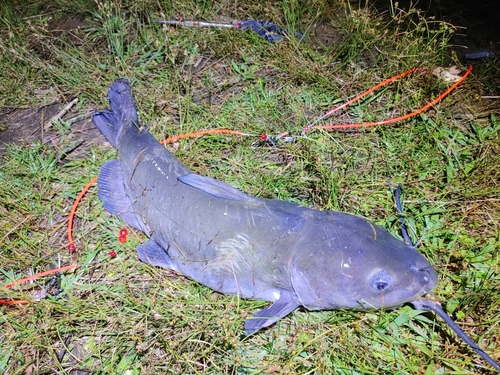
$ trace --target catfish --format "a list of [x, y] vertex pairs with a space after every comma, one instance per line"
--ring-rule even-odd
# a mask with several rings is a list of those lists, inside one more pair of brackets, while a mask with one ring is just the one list
[[[412, 246], [394, 237], [385, 229], [357, 215], [334, 211], [312, 209], [286, 201], [258, 198], [247, 194], [222, 181], [193, 173], [158, 142], [147, 129], [141, 126], [129, 83], [126, 79], [118, 79], [109, 88], [110, 109], [98, 110], [93, 116], [94, 123], [110, 144], [118, 150], [118, 159], [103, 163], [98, 178], [98, 194], [105, 210], [118, 216], [130, 226], [145, 233], [149, 240], [137, 247], [138, 258], [143, 262], [177, 272], [218, 292], [243, 298], [270, 301], [269, 306], [257, 312], [244, 323], [245, 334], [250, 335], [286, 316], [301, 305], [308, 310], [345, 309], [392, 309], [411, 302], [417, 309], [434, 310], [441, 316], [447, 316], [437, 302], [423, 297], [437, 285], [437, 274], [429, 262]], [[469, 339], [468, 344], [498, 370], [499, 365]], [[452, 329], [468, 338], [455, 324]]]

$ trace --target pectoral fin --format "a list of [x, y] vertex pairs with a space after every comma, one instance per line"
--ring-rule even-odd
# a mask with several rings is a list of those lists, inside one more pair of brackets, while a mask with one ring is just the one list
[[304, 273], [298, 266], [296, 260], [294, 259], [291, 264], [290, 271], [292, 285], [294, 290], [301, 305], [305, 307], [309, 310], [319, 310], [323, 308], [322, 302], [320, 297], [318, 297], [314, 289], [311, 285], [308, 277]]
[[281, 292], [280, 298], [270, 306], [255, 313], [252, 318], [246, 320], [244, 327], [246, 335], [250, 335], [265, 327], [266, 327], [274, 323], [280, 319], [286, 316], [294, 310], [300, 305], [295, 296], [288, 292]]
[[211, 178], [198, 175], [193, 173], [179, 177], [178, 178], [179, 181], [185, 184], [198, 189], [206, 193], [219, 198], [237, 201], [238, 200], [248, 200], [249, 196], [239, 190], [228, 184], [224, 182]]

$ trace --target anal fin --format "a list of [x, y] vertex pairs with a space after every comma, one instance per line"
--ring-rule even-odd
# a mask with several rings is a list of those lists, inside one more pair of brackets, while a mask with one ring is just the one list
[[143, 262], [149, 264], [160, 267], [170, 269], [175, 271], [176, 267], [171, 257], [167, 254], [166, 250], [161, 247], [158, 243], [153, 240], [149, 240], [149, 241], [142, 244], [137, 247], [137, 251], [139, 259]]
[[286, 316], [294, 310], [300, 305], [295, 296], [288, 292], [281, 292], [280, 298], [270, 306], [259, 311], [246, 321], [244, 326], [246, 335], [250, 335], [265, 327], [266, 327], [274, 323], [280, 319]]

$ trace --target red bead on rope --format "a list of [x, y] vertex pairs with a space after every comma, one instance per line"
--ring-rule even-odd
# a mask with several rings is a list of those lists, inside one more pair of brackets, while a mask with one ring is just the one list
[[126, 228], [122, 228], [119, 233], [118, 241], [123, 244], [127, 241], [128, 230]]

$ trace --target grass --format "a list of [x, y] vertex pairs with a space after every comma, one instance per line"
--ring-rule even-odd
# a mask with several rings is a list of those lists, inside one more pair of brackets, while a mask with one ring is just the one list
[[[115, 78], [126, 77], [131, 81], [141, 117], [158, 139], [197, 130], [225, 127], [253, 134], [290, 132], [298, 136], [303, 127], [334, 106], [390, 76], [416, 66], [428, 69], [449, 65], [447, 45], [453, 26], [428, 19], [417, 9], [391, 9], [384, 17], [367, 8], [355, 9], [342, 2], [306, 1], [239, 3], [237, 7], [204, 1], [136, 2], [60, 1], [51, 3], [35, 2], [28, 7], [7, 2], [0, 7], [0, 105], [2, 113], [80, 98], [72, 116], [107, 106], [106, 89]], [[102, 210], [94, 187], [79, 206], [75, 223], [78, 271], [60, 276], [62, 292], [22, 307], [0, 307], [0, 372], [11, 374], [199, 374], [486, 374], [492, 372], [434, 316], [405, 306], [391, 312], [322, 311], [313, 313], [300, 309], [263, 332], [247, 338], [242, 337], [243, 321], [266, 303], [223, 296], [171, 272], [148, 267], [138, 261], [134, 248], [146, 238], [134, 230], [124, 246], [116, 241], [122, 222]], [[420, 251], [436, 266], [440, 283], [434, 292], [447, 311], [475, 341], [496, 359], [500, 357], [500, 275], [500, 186], [499, 107], [484, 105], [479, 96], [498, 94], [498, 64], [484, 62], [456, 92], [424, 114], [393, 126], [333, 133], [312, 132], [292, 143], [255, 146], [256, 138], [215, 135], [181, 141], [166, 147], [195, 172], [223, 180], [252, 195], [293, 201], [320, 209], [339, 210], [363, 215], [399, 236], [398, 219], [387, 183], [404, 185], [404, 211], [414, 241], [423, 236]], [[75, 260], [66, 250], [66, 221], [74, 198], [104, 161], [114, 158], [115, 152], [96, 143], [78, 157], [73, 154], [74, 136], [70, 123], [60, 122], [49, 131], [54, 142], [11, 145], [0, 164], [0, 285], [52, 267]], [[414, 74], [328, 119], [333, 123], [375, 121], [404, 114], [425, 104], [448, 86], [434, 77]], [[306, 32], [306, 39], [272, 44], [250, 33], [218, 29], [165, 28], [150, 21], [164, 16], [187, 19], [256, 18], [270, 20], [293, 31]], [[331, 24], [343, 39], [333, 46], [316, 43], [313, 31], [317, 23]], [[51, 278], [4, 292], [10, 297], [28, 299]], [[57, 360], [66, 340], [68, 352], [61, 361]], [[70, 30], [68, 24], [76, 19], [80, 28]], [[117, 258], [109, 258], [110, 250], [117, 250]]]

